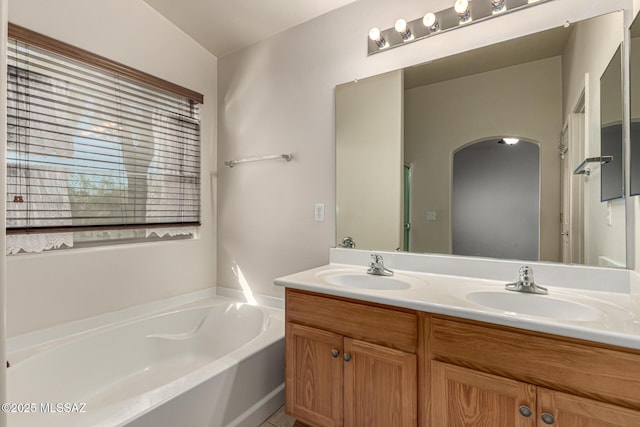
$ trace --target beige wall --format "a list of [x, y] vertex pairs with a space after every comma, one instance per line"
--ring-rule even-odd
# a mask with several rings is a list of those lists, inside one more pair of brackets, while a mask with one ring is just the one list
[[438, 35], [409, 45], [371, 56], [366, 56], [366, 36], [372, 25], [390, 29], [399, 16], [413, 19], [425, 14], [425, 8], [437, 10], [451, 7], [450, 0], [434, 0], [425, 6], [424, 0], [360, 0], [220, 59], [219, 64], [219, 161], [251, 155], [293, 152], [296, 157], [290, 164], [262, 163], [240, 168], [219, 168], [218, 286], [241, 289], [236, 272], [241, 269], [248, 285], [255, 293], [282, 296], [283, 289], [273, 286], [273, 278], [328, 263], [328, 248], [335, 245], [335, 220], [329, 213], [324, 223], [313, 221], [314, 203], [325, 202], [327, 214], [335, 208], [335, 152], [334, 93], [336, 85], [436, 59], [462, 51], [536, 32], [612, 11], [631, 7], [631, 0], [559, 0], [543, 3], [522, 11]]
[[[584, 157], [600, 156], [600, 78], [623, 39], [624, 32], [603, 31], [603, 28], [616, 28], [623, 25], [623, 17], [620, 13], [607, 15], [587, 21], [576, 28], [565, 48], [563, 60], [564, 114], [565, 118], [574, 108], [582, 92], [585, 92], [585, 128]], [[600, 201], [600, 167], [593, 166], [590, 175], [572, 175], [573, 180], [583, 180], [584, 184], [585, 254], [585, 264], [598, 265], [600, 257], [605, 257], [613, 261], [624, 265], [626, 261], [625, 237], [626, 233], [625, 206], [624, 199], [604, 203]], [[572, 170], [584, 159], [576, 159], [577, 164], [571, 166]], [[606, 218], [611, 215], [611, 224]]]
[[214, 286], [216, 278], [215, 215], [216, 126], [217, 108], [216, 75], [217, 59], [157, 13], [141, 0], [112, 0], [103, 2], [79, 0], [9, 0], [9, 21], [104, 56], [151, 74], [203, 93], [206, 101], [202, 109], [202, 225], [198, 240], [145, 244], [111, 246], [94, 249], [80, 249], [35, 255], [12, 256], [7, 258], [7, 327], [9, 336], [168, 297]]
[[372, 248], [391, 251], [402, 248], [403, 150], [403, 72], [399, 70], [341, 85], [336, 87], [336, 213], [337, 241], [349, 235], [354, 239], [357, 248]]
[[[540, 146], [540, 211], [540, 260], [559, 261], [560, 166], [557, 146], [562, 124], [562, 109], [561, 62], [559, 57], [555, 57], [420, 87], [405, 92], [405, 160], [412, 164], [412, 220], [411, 251], [422, 252], [451, 253], [451, 186], [453, 153], [467, 144], [496, 137], [511, 136], [537, 142]], [[426, 221], [426, 211], [436, 211], [437, 221]]]

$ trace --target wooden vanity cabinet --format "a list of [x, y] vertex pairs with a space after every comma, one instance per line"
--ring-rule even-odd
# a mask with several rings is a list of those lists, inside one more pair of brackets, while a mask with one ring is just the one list
[[542, 334], [468, 321], [460, 321], [434, 316], [431, 322], [430, 359], [431, 377], [431, 426], [485, 427], [639, 427], [640, 421], [640, 353]]
[[497, 325], [295, 290], [286, 289], [286, 411], [303, 423], [316, 427], [328, 426], [519, 427], [640, 427], [640, 351]]
[[379, 305], [365, 304], [288, 289], [286, 293], [286, 412], [301, 422], [313, 426], [377, 426], [384, 427], [417, 425], [418, 403], [417, 396], [418, 366], [416, 351], [418, 344], [418, 315], [415, 311], [390, 309]]
[[[434, 361], [431, 365], [432, 395], [432, 425], [436, 426], [511, 427], [533, 427], [537, 424], [534, 414], [536, 398], [536, 387], [520, 382], [445, 363]], [[522, 416], [519, 412], [519, 407], [528, 408], [530, 412], [529, 417]]]
[[567, 427], [640, 427], [640, 412], [581, 397], [551, 390], [470, 369], [438, 362], [432, 362], [433, 407], [432, 418], [432, 426], [481, 427], [542, 427], [546, 426]]
[[343, 412], [343, 365], [341, 356], [343, 352], [343, 339], [341, 335], [292, 323], [286, 325], [286, 403], [287, 413], [313, 426], [342, 426]]
[[[604, 403], [573, 395], [537, 387], [537, 412], [540, 418], [545, 413], [551, 415], [557, 427], [640, 427], [640, 412], [614, 405]], [[551, 424], [539, 421], [538, 426], [546, 426]]]
[[362, 341], [345, 338], [344, 354], [351, 357], [350, 362], [344, 364], [344, 426], [417, 426], [417, 355]]

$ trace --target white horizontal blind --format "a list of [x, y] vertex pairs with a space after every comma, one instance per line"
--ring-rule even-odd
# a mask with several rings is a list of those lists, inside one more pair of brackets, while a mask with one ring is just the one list
[[163, 226], [200, 225], [200, 132], [198, 105], [186, 98], [125, 79], [117, 75], [16, 40], [9, 40], [7, 191], [7, 234], [58, 232], [130, 227], [145, 228]]

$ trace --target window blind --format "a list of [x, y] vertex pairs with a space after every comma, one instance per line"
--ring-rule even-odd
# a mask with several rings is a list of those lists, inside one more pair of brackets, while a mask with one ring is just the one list
[[198, 104], [187, 98], [131, 80], [119, 75], [18, 40], [10, 39], [8, 49], [9, 62], [8, 77], [7, 234], [64, 232], [116, 228], [174, 227], [200, 224], [200, 129]]

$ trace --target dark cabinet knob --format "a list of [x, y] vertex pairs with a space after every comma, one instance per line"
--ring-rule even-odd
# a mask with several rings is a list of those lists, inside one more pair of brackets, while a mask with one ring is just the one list
[[545, 424], [550, 425], [554, 424], [555, 421], [554, 416], [548, 413], [544, 413], [540, 416], [542, 420]]
[[523, 405], [519, 407], [519, 411], [522, 416], [527, 418], [531, 417], [532, 413], [532, 411], [528, 406], [524, 405]]

